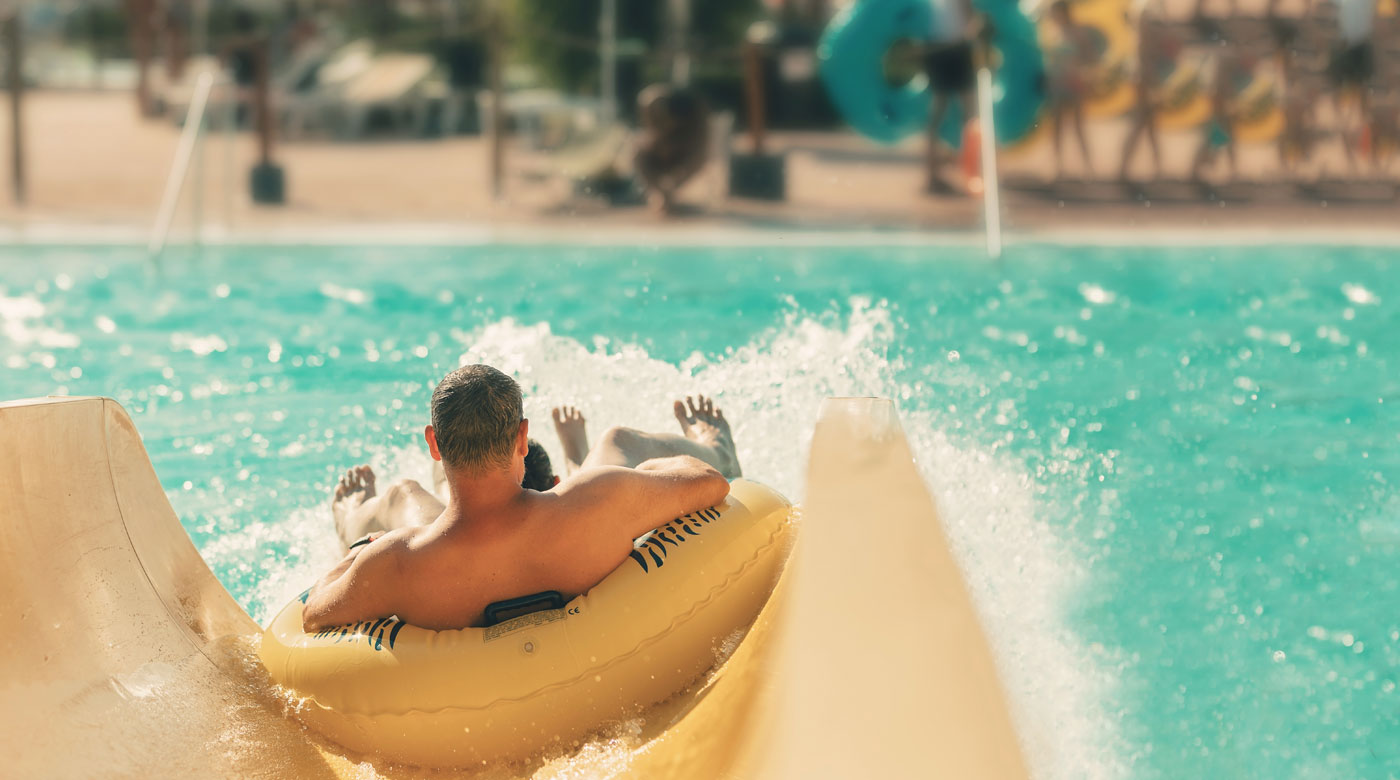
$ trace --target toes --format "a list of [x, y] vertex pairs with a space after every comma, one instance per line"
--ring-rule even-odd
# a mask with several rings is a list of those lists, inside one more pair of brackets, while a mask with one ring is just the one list
[[[691, 396], [687, 396], [686, 401], [689, 408], [690, 413], [692, 416], [699, 413], [696, 404], [694, 400]], [[702, 404], [703, 402], [703, 396], [702, 398]]]
[[561, 424], [563, 421], [563, 411], [559, 406], [552, 409], [551, 415], [553, 420], [556, 424]]
[[679, 419], [683, 420], [687, 417], [686, 406], [684, 402], [680, 400], [676, 400], [673, 404], [673, 409], [675, 416]]

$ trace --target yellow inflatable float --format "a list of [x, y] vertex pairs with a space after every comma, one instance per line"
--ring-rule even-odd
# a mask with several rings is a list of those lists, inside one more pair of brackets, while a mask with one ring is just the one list
[[789, 549], [790, 503], [773, 489], [740, 478], [722, 505], [679, 518], [638, 540], [628, 561], [588, 592], [554, 608], [530, 612], [487, 627], [435, 632], [408, 625], [391, 617], [308, 634], [302, 632], [302, 596], [283, 609], [263, 633], [259, 654], [272, 679], [305, 701], [297, 712], [304, 722], [346, 747], [401, 763], [437, 767], [462, 767], [525, 757], [555, 745], [564, 749], [608, 721], [620, 719], [672, 696], [716, 663], [726, 639], [747, 628], [761, 611], [781, 571]]

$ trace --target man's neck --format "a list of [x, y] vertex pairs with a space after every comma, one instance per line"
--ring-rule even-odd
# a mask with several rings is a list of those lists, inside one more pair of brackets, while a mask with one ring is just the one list
[[476, 473], [448, 473], [446, 481], [450, 498], [442, 519], [450, 523], [465, 522], [492, 517], [503, 507], [519, 498], [524, 489], [513, 478], [509, 470], [502, 469]]

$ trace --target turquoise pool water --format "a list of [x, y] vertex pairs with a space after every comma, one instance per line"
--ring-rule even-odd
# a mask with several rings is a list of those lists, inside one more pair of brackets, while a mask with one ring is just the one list
[[419, 439], [432, 383], [464, 359], [490, 361], [521, 377], [537, 436], [558, 454], [546, 412], [556, 402], [580, 403], [596, 431], [616, 422], [669, 430], [668, 400], [695, 389], [715, 393], [730, 415], [747, 473], [801, 496], [804, 450], [821, 397], [835, 393], [896, 397], [921, 466], [936, 494], [997, 648], [1038, 775], [1059, 778], [1327, 778], [1400, 776], [1400, 614], [1395, 573], [1400, 569], [1400, 392], [1400, 251], [1316, 247], [1132, 249], [1017, 245], [998, 266], [971, 249], [231, 248], [169, 259], [157, 270], [132, 249], [0, 249], [0, 399], [56, 393], [113, 395], [133, 414], [176, 510], [213, 569], [253, 616], [264, 619], [337, 557], [326, 502], [334, 476], [353, 463], [370, 462], [384, 479], [429, 473]]

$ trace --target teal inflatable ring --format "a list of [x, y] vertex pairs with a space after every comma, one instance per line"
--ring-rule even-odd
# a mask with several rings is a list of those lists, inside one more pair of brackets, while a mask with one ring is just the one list
[[[845, 120], [860, 133], [881, 143], [893, 143], [925, 129], [932, 95], [926, 79], [916, 78], [904, 85], [889, 85], [884, 76], [884, 56], [891, 46], [901, 39], [928, 41], [935, 24], [930, 0], [857, 0], [838, 14], [826, 28], [818, 48], [820, 75], [834, 104]], [[992, 46], [1000, 55], [993, 86], [997, 138], [1000, 143], [1013, 143], [1034, 129], [1044, 92], [1043, 62], [1034, 25], [1014, 0], [973, 0], [974, 8], [987, 16], [996, 30]], [[963, 119], [955, 100], [939, 130], [940, 137], [956, 148], [961, 142]]]

